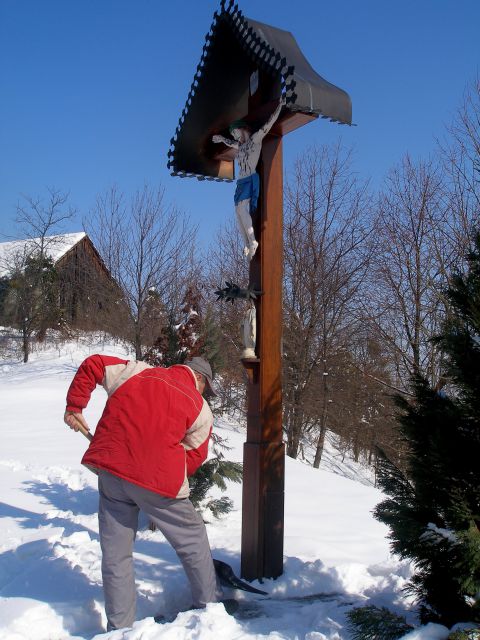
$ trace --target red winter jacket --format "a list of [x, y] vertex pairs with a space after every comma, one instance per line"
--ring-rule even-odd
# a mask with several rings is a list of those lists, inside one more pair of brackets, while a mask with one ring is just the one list
[[91, 467], [104, 470], [150, 490], [171, 498], [186, 498], [189, 492], [187, 476], [193, 474], [207, 457], [208, 443], [212, 428], [213, 418], [210, 408], [197, 389], [195, 375], [188, 366], [176, 365], [169, 368], [152, 367], [141, 361], [129, 361], [110, 356], [94, 355], [85, 360], [79, 368], [67, 392], [67, 410], [80, 412], [87, 406], [92, 392], [98, 383], [103, 385], [108, 394], [108, 400], [90, 445], [81, 462]]

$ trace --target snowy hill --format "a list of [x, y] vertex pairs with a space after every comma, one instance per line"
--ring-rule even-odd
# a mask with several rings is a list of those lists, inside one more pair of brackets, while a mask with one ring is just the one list
[[[371, 511], [381, 498], [380, 492], [369, 485], [365, 471], [351, 463], [342, 466], [332, 449], [327, 452], [324, 469], [316, 470], [302, 462], [286, 459], [285, 572], [278, 580], [266, 580], [260, 587], [269, 592], [270, 597], [234, 592], [243, 604], [235, 619], [226, 614], [222, 604], [211, 604], [206, 610], [181, 612], [171, 624], [157, 625], [152, 616], [157, 613], [172, 613], [189, 605], [189, 588], [181, 566], [160, 532], [150, 532], [145, 523], [137, 538], [135, 559], [138, 591], [137, 622], [133, 629], [103, 634], [105, 628], [96, 509], [97, 499], [95, 476], [78, 462], [88, 442], [63, 424], [64, 397], [77, 365], [92, 352], [126, 356], [123, 347], [101, 341], [84, 340], [42, 349], [26, 365], [4, 359], [0, 364], [0, 395], [2, 439], [0, 458], [0, 480], [2, 491], [0, 510], [0, 640], [51, 640], [105, 638], [110, 640], [199, 639], [341, 640], [349, 638], [345, 614], [349, 608], [367, 603], [388, 607], [416, 622], [400, 592], [409, 574], [409, 566], [390, 556], [385, 527], [373, 519]], [[214, 557], [229, 563], [240, 574], [241, 486], [230, 485], [229, 492], [236, 509], [225, 518], [206, 525]], [[232, 447], [227, 456], [240, 461], [245, 433], [241, 426], [225, 418], [216, 421], [215, 429]], [[93, 428], [102, 410], [106, 394], [98, 388], [85, 415]], [[438, 628], [416, 638], [445, 638]], [[357, 476], [364, 480], [360, 483], [349, 478]]]

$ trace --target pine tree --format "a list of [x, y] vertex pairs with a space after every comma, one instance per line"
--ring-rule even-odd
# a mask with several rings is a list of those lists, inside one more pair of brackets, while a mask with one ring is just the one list
[[222, 341], [222, 334], [221, 327], [218, 321], [218, 317], [211, 305], [206, 308], [205, 312], [202, 316], [201, 329], [201, 339], [203, 356], [208, 360], [214, 373], [221, 371], [224, 366], [224, 351]]
[[347, 616], [351, 633], [352, 640], [396, 640], [402, 637], [413, 628], [407, 624], [405, 617], [393, 613], [384, 607], [379, 608], [373, 605], [355, 608], [347, 612]]
[[56, 327], [61, 322], [62, 314], [59, 304], [59, 298], [58, 275], [52, 259], [36, 251], [31, 254], [17, 257], [18, 262], [9, 277], [7, 284], [4, 280], [3, 311], [4, 321], [21, 330], [22, 334], [22, 346], [24, 362], [28, 361], [33, 336], [35, 335], [37, 340], [44, 340], [47, 328]]
[[175, 364], [181, 364], [189, 358], [200, 355], [204, 355], [202, 328], [202, 319], [200, 313], [201, 295], [196, 285], [191, 285], [187, 290], [183, 299], [178, 320], [172, 310], [168, 315], [167, 321], [154, 344], [144, 356], [144, 360], [153, 366], [169, 367]]
[[443, 351], [447, 386], [442, 390], [432, 388], [425, 379], [418, 377], [413, 381], [414, 402], [398, 398], [400, 428], [408, 448], [406, 473], [397, 468], [385, 458], [380, 461], [379, 484], [389, 497], [376, 507], [375, 516], [389, 526], [393, 552], [414, 561], [415, 571], [409, 588], [419, 598], [421, 622], [434, 621], [450, 626], [459, 621], [480, 621], [480, 313], [480, 234], [476, 234], [467, 274], [453, 276], [447, 295], [451, 307], [441, 335], [434, 339]]
[[212, 438], [214, 457], [211, 458], [201, 466], [190, 480], [190, 499], [196, 508], [204, 511], [208, 510], [217, 518], [231, 511], [233, 507], [233, 502], [226, 495], [219, 498], [209, 498], [208, 494], [214, 486], [225, 492], [227, 488], [226, 480], [238, 483], [242, 481], [242, 472], [243, 468], [242, 464], [225, 460], [223, 451], [231, 449], [226, 445], [225, 440], [212, 433]]
[[162, 328], [158, 337], [151, 348], [144, 355], [143, 360], [149, 364], [156, 367], [168, 367], [177, 364], [182, 364], [185, 359], [185, 354], [181, 352], [176, 322], [173, 313], [168, 314], [166, 325]]
[[203, 354], [202, 320], [200, 315], [201, 299], [201, 294], [197, 286], [190, 285], [185, 294], [181, 311], [181, 320], [177, 328], [180, 355], [189, 358]]
[[9, 291], [10, 283], [9, 279], [6, 277], [0, 277], [0, 324], [7, 324], [7, 303]]

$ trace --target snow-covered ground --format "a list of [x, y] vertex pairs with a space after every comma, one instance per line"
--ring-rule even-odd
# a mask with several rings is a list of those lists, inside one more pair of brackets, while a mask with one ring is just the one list
[[[269, 592], [269, 597], [237, 592], [227, 593], [243, 600], [236, 618], [229, 616], [221, 604], [211, 604], [205, 610], [181, 612], [171, 623], [157, 625], [152, 616], [158, 613], [171, 614], [189, 605], [189, 587], [177, 557], [160, 533], [148, 530], [146, 520], [138, 535], [135, 555], [138, 592], [137, 621], [132, 629], [106, 633], [100, 568], [101, 556], [98, 538], [96, 477], [78, 462], [88, 443], [84, 437], [69, 430], [63, 423], [64, 396], [77, 367], [86, 356], [96, 352], [125, 356], [123, 347], [99, 340], [92, 343], [84, 339], [34, 352], [28, 365], [4, 358], [0, 363], [0, 417], [1, 429], [0, 472], [0, 640], [120, 639], [125, 640], [241, 640], [245, 639], [348, 640], [346, 612], [352, 607], [371, 603], [403, 613], [413, 625], [417, 621], [401, 591], [411, 570], [408, 565], [390, 556], [386, 528], [370, 515], [382, 496], [368, 481], [368, 473], [358, 465], [342, 462], [331, 447], [320, 470], [287, 458], [286, 471], [284, 573], [280, 578], [252, 584]], [[207, 526], [214, 557], [229, 563], [240, 575], [241, 487], [231, 483], [228, 493], [236, 509], [221, 520], [212, 520]], [[225, 418], [216, 421], [215, 430], [233, 447], [226, 456], [241, 461], [244, 431], [239, 424]], [[100, 416], [105, 398], [103, 389], [97, 389], [85, 414], [92, 428]], [[439, 640], [448, 636], [447, 629], [432, 624], [407, 637]]]

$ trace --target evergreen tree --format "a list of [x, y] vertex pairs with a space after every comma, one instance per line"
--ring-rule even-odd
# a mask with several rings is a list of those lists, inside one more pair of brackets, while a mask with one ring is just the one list
[[7, 324], [7, 304], [9, 289], [9, 279], [6, 277], [0, 277], [0, 324]]
[[203, 354], [202, 320], [200, 315], [201, 299], [201, 295], [199, 289], [194, 285], [190, 285], [185, 294], [181, 311], [181, 320], [177, 328], [180, 355], [185, 357], [185, 359]]
[[200, 314], [201, 296], [197, 286], [191, 285], [187, 290], [183, 299], [180, 314], [180, 319], [176, 318], [174, 311], [168, 313], [167, 321], [154, 344], [144, 356], [144, 360], [153, 366], [169, 367], [175, 364], [180, 364], [193, 356], [204, 355], [202, 329], [202, 320]]
[[376, 507], [375, 516], [389, 526], [393, 552], [414, 561], [415, 571], [409, 588], [418, 597], [422, 622], [435, 621], [449, 626], [459, 621], [480, 621], [480, 301], [480, 234], [476, 234], [473, 249], [468, 260], [468, 274], [454, 276], [447, 294], [451, 307], [441, 335], [435, 339], [443, 351], [446, 386], [442, 391], [431, 387], [425, 379], [418, 377], [413, 381], [415, 397], [413, 403], [398, 397], [400, 429], [408, 447], [406, 473], [397, 468], [385, 458], [380, 461], [379, 484], [390, 497]]
[[226, 480], [238, 483], [242, 481], [242, 464], [225, 460], [223, 451], [229, 449], [224, 440], [215, 434], [212, 434], [212, 439], [214, 456], [202, 465], [190, 480], [190, 499], [196, 508], [204, 511], [209, 510], [215, 518], [230, 512], [233, 506], [231, 499], [226, 496], [219, 498], [209, 498], [208, 494], [214, 486], [218, 487], [221, 491], [227, 491]]
[[209, 362], [212, 368], [214, 374], [222, 370], [225, 365], [222, 331], [218, 319], [218, 315], [213, 307], [210, 304], [202, 315], [201, 321], [200, 334], [201, 338], [202, 354]]
[[347, 612], [348, 625], [350, 629], [353, 640], [397, 640], [413, 629], [407, 623], [404, 617], [393, 613], [384, 607], [379, 608], [373, 605], [355, 608]]
[[181, 353], [177, 328], [173, 313], [169, 313], [166, 324], [162, 328], [160, 334], [150, 349], [146, 353], [143, 358], [144, 361], [153, 366], [169, 367], [175, 364], [183, 364], [186, 355]]
[[58, 326], [62, 318], [62, 314], [59, 305], [59, 297], [58, 276], [52, 259], [38, 252], [29, 255], [17, 256], [16, 264], [9, 275], [8, 284], [4, 283], [5, 290], [3, 294], [3, 310], [2, 314], [5, 322], [19, 329], [22, 333], [22, 347], [24, 363], [28, 361], [32, 336], [36, 335], [37, 340], [43, 340], [48, 328]]

